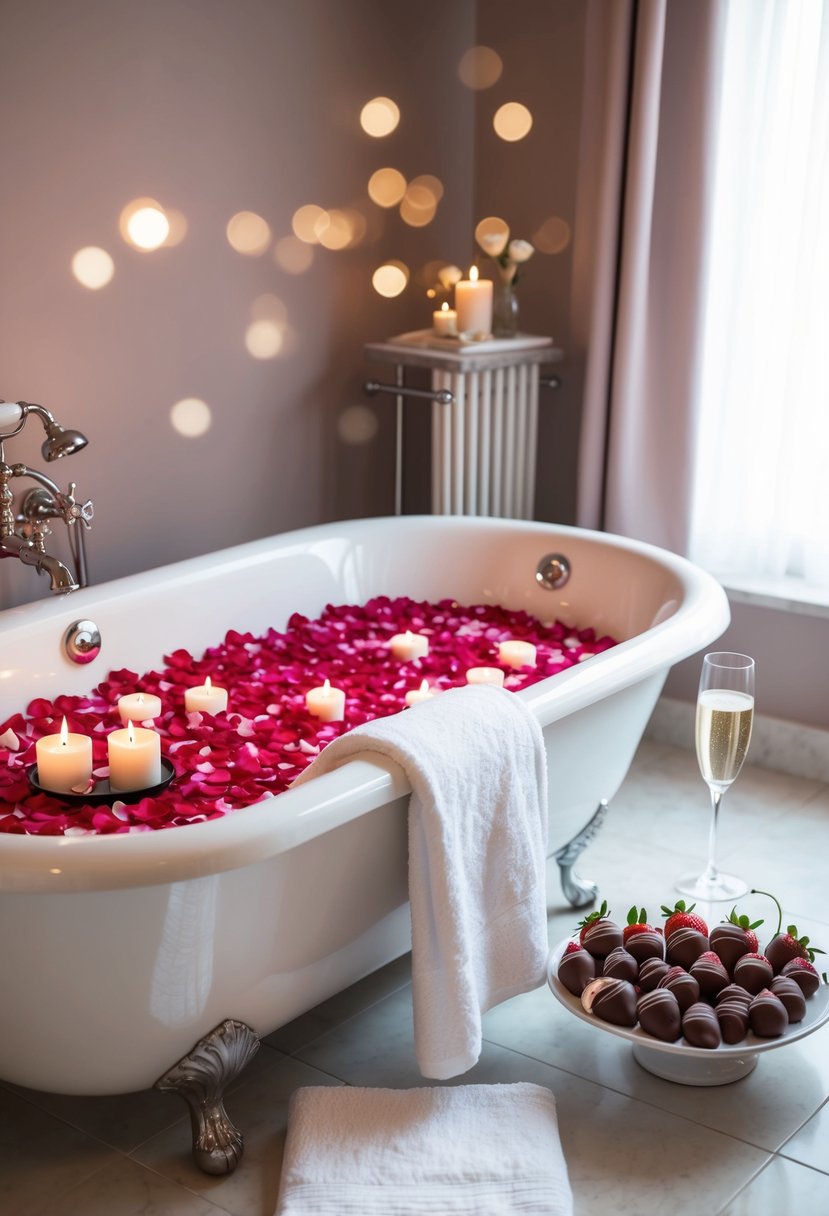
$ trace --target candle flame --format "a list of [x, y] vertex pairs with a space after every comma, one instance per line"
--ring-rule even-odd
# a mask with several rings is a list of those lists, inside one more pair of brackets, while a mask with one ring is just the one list
[[64, 715], [60, 732], [60, 745], [64, 747], [68, 746], [68, 727], [66, 719]]
[[211, 680], [209, 676], [206, 676], [205, 679], [204, 688], [209, 691], [211, 687]]
[[405, 639], [407, 643], [411, 643], [413, 640], [413, 635], [411, 631], [407, 629], [405, 635]]
[[419, 691], [422, 693], [427, 693], [430, 689], [430, 687], [427, 679], [423, 678]]
[[474, 282], [478, 280], [479, 273], [477, 266], [473, 265], [470, 269], [469, 276], [470, 281]]
[[129, 744], [134, 744], [135, 740], [132, 720], [128, 720], [127, 728], [128, 736], [128, 740]]
[[444, 301], [441, 307], [441, 311], [443, 312], [447, 312], [449, 308], [448, 302]]
[[330, 682], [328, 678], [326, 678], [323, 685], [322, 690], [322, 696], [329, 696], [331, 691]]

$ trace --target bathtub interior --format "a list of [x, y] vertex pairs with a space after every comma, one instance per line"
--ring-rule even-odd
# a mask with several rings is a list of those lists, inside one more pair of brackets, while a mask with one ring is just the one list
[[[360, 521], [287, 534], [89, 588], [67, 598], [0, 612], [0, 720], [23, 708], [32, 697], [88, 692], [112, 669], [126, 667], [139, 673], [158, 667], [164, 655], [181, 646], [196, 654], [221, 641], [228, 629], [260, 633], [270, 627], [282, 629], [293, 611], [314, 617], [328, 603], [360, 603], [376, 595], [404, 595], [427, 600], [454, 598], [464, 603], [484, 602], [527, 611], [545, 622], [557, 618], [572, 626], [590, 626], [623, 642], [636, 637], [677, 610], [686, 592], [678, 573], [650, 556], [575, 530], [501, 521], [451, 520], [406, 517], [402, 520]], [[102, 633], [101, 653], [90, 664], [79, 666], [66, 659], [61, 645], [66, 629], [77, 619], [92, 619]], [[562, 590], [549, 592], [538, 586], [534, 575], [540, 558], [553, 551], [565, 553], [572, 565], [572, 577]]]

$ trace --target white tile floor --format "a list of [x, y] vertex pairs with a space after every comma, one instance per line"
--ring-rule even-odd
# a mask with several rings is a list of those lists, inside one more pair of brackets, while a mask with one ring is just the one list
[[[479, 1064], [458, 1082], [536, 1081], [554, 1091], [578, 1216], [662, 1216], [827, 1216], [829, 1204], [829, 1025], [798, 1043], [764, 1054], [753, 1074], [736, 1084], [714, 1088], [684, 1087], [657, 1078], [638, 1068], [625, 1042], [570, 1017], [544, 988], [502, 1005], [485, 1016], [485, 1047]], [[228, 1112], [245, 1133], [246, 1153], [236, 1174], [218, 1179], [201, 1174], [191, 1163], [189, 1120], [179, 1099], [150, 1091], [113, 1098], [69, 1098], [0, 1086], [0, 1211], [15, 1216], [270, 1216], [275, 1208], [288, 1097], [303, 1084], [422, 1085], [413, 1054], [408, 960], [402, 958], [269, 1037], [226, 1101]], [[707, 796], [691, 752], [646, 741], [581, 869], [597, 880], [614, 913], [622, 918], [634, 901], [653, 913], [672, 897], [671, 881], [679, 872], [702, 864], [707, 834]], [[776, 892], [801, 931], [829, 950], [829, 786], [747, 767], [724, 802], [720, 857], [758, 886]], [[568, 936], [580, 915], [563, 907], [556, 877], [551, 874], [550, 942]], [[776, 923], [769, 902], [753, 897], [740, 907]]]

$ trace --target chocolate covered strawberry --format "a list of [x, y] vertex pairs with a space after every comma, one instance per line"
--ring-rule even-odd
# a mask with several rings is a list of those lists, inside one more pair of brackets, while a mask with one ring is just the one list
[[710, 935], [710, 946], [721, 958], [729, 973], [733, 974], [735, 965], [741, 956], [758, 952], [758, 940], [754, 929], [764, 922], [761, 920], [750, 923], [747, 915], [738, 916], [735, 907], [724, 921], [713, 928]]
[[754, 922], [750, 922], [749, 917], [744, 914], [737, 914], [736, 905], [723, 923], [736, 925], [741, 929], [745, 935], [748, 947], [748, 952], [758, 952], [759, 948], [759, 943], [757, 934], [753, 931], [765, 922], [762, 918]]
[[682, 928], [692, 928], [704, 936], [708, 937], [708, 926], [701, 916], [693, 913], [695, 904], [686, 907], [685, 900], [678, 900], [673, 909], [664, 904], [661, 909], [663, 915], [667, 917], [663, 931], [667, 940], [675, 930]]
[[765, 894], [774, 901], [778, 910], [778, 920], [777, 931], [763, 952], [771, 964], [775, 974], [779, 973], [787, 963], [798, 958], [814, 963], [815, 955], [825, 953], [818, 948], [810, 945], [810, 939], [806, 936], [799, 937], [797, 927], [793, 924], [788, 925], [785, 933], [781, 932], [782, 922], [782, 908], [776, 897], [770, 893], [753, 889], [752, 893]]
[[600, 909], [591, 913], [579, 922], [580, 930], [579, 939], [584, 948], [596, 958], [603, 959], [616, 947], [622, 945], [622, 930], [617, 924], [609, 919], [609, 911], [605, 900]]
[[627, 945], [630, 938], [638, 934], [648, 932], [655, 932], [654, 927], [648, 923], [647, 913], [645, 908], [638, 909], [635, 905], [628, 911], [626, 924], [623, 928], [623, 944]]
[[800, 987], [806, 998], [811, 997], [820, 988], [820, 977], [816, 969], [807, 959], [795, 958], [784, 965], [779, 974], [783, 976], [792, 978]]
[[603, 900], [600, 910], [594, 910], [577, 923], [580, 930], [579, 935], [579, 942], [582, 946], [587, 932], [601, 920], [609, 919], [609, 912], [607, 901]]

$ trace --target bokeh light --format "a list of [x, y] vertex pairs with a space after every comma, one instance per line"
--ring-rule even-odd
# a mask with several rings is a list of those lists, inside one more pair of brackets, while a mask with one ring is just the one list
[[497, 256], [502, 251], [509, 239], [510, 233], [509, 227], [505, 220], [497, 216], [488, 216], [480, 221], [476, 226], [474, 235], [477, 243], [491, 256]]
[[228, 242], [235, 251], [246, 256], [261, 256], [267, 249], [271, 241], [271, 230], [265, 219], [256, 213], [249, 211], [240, 211], [232, 216], [227, 225], [226, 232]]
[[153, 251], [165, 244], [170, 232], [170, 225], [164, 210], [156, 200], [149, 198], [140, 198], [131, 201], [122, 209], [119, 219], [119, 230], [124, 241], [143, 252]]
[[386, 208], [396, 206], [402, 199], [406, 191], [407, 184], [405, 176], [399, 171], [390, 167], [385, 167], [374, 171], [368, 183], [368, 193], [373, 202], [379, 206]]
[[400, 120], [400, 110], [394, 101], [386, 97], [376, 97], [363, 106], [360, 116], [360, 125], [367, 135], [377, 138], [385, 137], [395, 130]]
[[295, 235], [299, 240], [312, 245], [318, 243], [317, 228], [327, 214], [324, 209], [314, 204], [305, 204], [296, 210], [292, 218], [292, 228]]
[[[433, 186], [427, 182], [437, 181], [437, 179], [423, 177], [411, 180], [400, 204], [400, 214], [405, 223], [412, 227], [423, 227], [427, 225], [435, 218], [438, 202], [438, 197]], [[442, 185], [438, 182], [439, 187], [442, 193]]]
[[281, 352], [283, 345], [283, 331], [282, 326], [270, 319], [254, 320], [248, 327], [245, 334], [245, 345], [249, 353], [255, 358], [265, 360], [274, 358]]
[[173, 428], [183, 437], [192, 438], [200, 437], [208, 431], [212, 423], [212, 414], [210, 408], [203, 400], [196, 398], [187, 398], [179, 401], [171, 408], [170, 417]]
[[297, 275], [305, 273], [313, 263], [314, 257], [314, 250], [312, 246], [302, 241], [296, 236], [291, 235], [280, 238], [274, 246], [274, 259], [279, 267], [288, 274]]
[[331, 250], [341, 250], [346, 248], [351, 244], [354, 231], [350, 217], [346, 212], [332, 208], [330, 211], [324, 212], [315, 225], [314, 231], [318, 242], [325, 248]]
[[365, 404], [355, 404], [343, 410], [338, 419], [337, 427], [340, 438], [347, 444], [356, 446], [368, 443], [376, 436], [378, 429], [378, 421], [376, 413]]
[[71, 266], [74, 277], [83, 286], [91, 290], [99, 290], [110, 282], [114, 274], [114, 261], [108, 252], [101, 248], [92, 246], [87, 246], [77, 251], [72, 259]]
[[387, 298], [392, 298], [401, 294], [406, 288], [409, 278], [409, 271], [405, 264], [396, 260], [392, 260], [378, 267], [372, 275], [372, 285], [377, 293]]
[[533, 123], [532, 114], [526, 106], [518, 102], [506, 102], [496, 112], [493, 119], [493, 126], [497, 135], [502, 139], [508, 142], [515, 142], [524, 138], [529, 132]]
[[542, 224], [533, 235], [532, 242], [540, 252], [548, 254], [558, 254], [568, 247], [571, 239], [571, 231], [570, 226], [563, 218], [556, 216], [550, 216]]
[[496, 83], [501, 76], [503, 69], [503, 64], [501, 58], [496, 51], [486, 45], [477, 45], [467, 50], [462, 57], [458, 65], [458, 75], [463, 84], [474, 90], [482, 90], [490, 87]]

